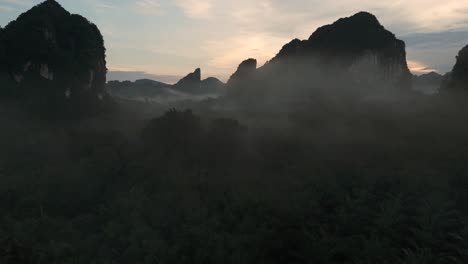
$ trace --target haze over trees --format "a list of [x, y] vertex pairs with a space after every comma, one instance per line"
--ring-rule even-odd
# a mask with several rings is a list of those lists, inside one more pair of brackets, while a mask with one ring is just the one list
[[[264, 66], [252, 58], [243, 61], [226, 84], [212, 77], [203, 80], [199, 68], [174, 85], [151, 80], [129, 82], [105, 81], [106, 64], [104, 41], [96, 26], [81, 16], [70, 14], [55, 1], [47, 0], [21, 15], [0, 31], [0, 119], [4, 128], [0, 132], [0, 264], [45, 263], [385, 263], [391, 264], [468, 263], [468, 124], [467, 87], [467, 47], [461, 50], [452, 72], [443, 77], [435, 74], [413, 78], [407, 67], [405, 44], [382, 26], [375, 16], [363, 11], [318, 29], [306, 40], [294, 40], [287, 44]], [[441, 92], [421, 93], [415, 87], [423, 89], [439, 85]]]

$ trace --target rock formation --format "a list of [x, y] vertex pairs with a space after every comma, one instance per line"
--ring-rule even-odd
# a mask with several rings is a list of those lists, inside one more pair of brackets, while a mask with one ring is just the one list
[[227, 83], [228, 89], [228, 96], [242, 96], [246, 95], [251, 92], [252, 92], [253, 86], [255, 82], [255, 77], [257, 73], [257, 60], [252, 58], [243, 61], [238, 67], [236, 71], [230, 78]]
[[225, 84], [218, 79], [213, 77], [209, 77], [201, 81], [201, 88], [203, 93], [208, 94], [219, 95], [224, 93], [225, 85]]
[[192, 93], [195, 91], [199, 90], [201, 85], [201, 72], [200, 68], [198, 68], [192, 73], [190, 73], [186, 76], [177, 82], [174, 86], [174, 88], [180, 91], [188, 93]]
[[216, 78], [212, 77], [208, 78], [204, 80], [201, 79], [201, 69], [197, 68], [194, 72], [189, 74], [183, 78], [172, 87], [174, 90], [193, 95], [215, 94], [217, 95], [223, 93], [224, 84]]
[[[374, 15], [364, 12], [360, 12], [350, 17], [340, 19], [332, 24], [320, 27], [306, 40], [295, 39], [284, 46], [276, 56], [256, 71], [256, 78], [262, 80], [257, 86], [272, 90], [282, 96], [286, 93], [285, 90], [299, 91], [310, 91], [318, 89], [331, 91], [333, 87], [340, 87], [340, 89], [368, 91], [409, 91], [412, 83], [412, 76], [408, 68], [406, 60], [405, 44], [382, 26]], [[233, 89], [244, 89], [235, 85], [230, 85], [230, 95]], [[230, 84], [236, 79], [240, 79], [236, 71]]]
[[0, 83], [2, 83], [7, 74], [6, 67], [6, 62], [5, 64], [6, 56], [5, 41], [4, 39], [3, 28], [0, 27]]
[[468, 91], [468, 44], [459, 52], [456, 61], [456, 63], [451, 73], [445, 76], [441, 89], [444, 91]]
[[403, 41], [396, 39], [395, 35], [383, 27], [374, 15], [364, 12], [360, 12], [350, 17], [341, 19], [330, 25], [323, 26], [318, 29], [310, 36], [308, 40], [301, 41], [296, 39], [284, 46], [278, 55], [272, 59], [272, 63], [278, 63], [284, 58], [291, 59], [298, 58], [302, 59], [307, 58], [315, 59], [318, 64], [330, 67], [334, 70], [342, 70], [347, 71], [355, 82], [364, 84], [377, 85], [385, 84], [403, 89], [409, 89], [411, 86], [411, 74], [407, 65], [406, 58], [405, 45]]
[[3, 71], [13, 79], [20, 91], [25, 93], [29, 96], [35, 96], [46, 97], [60, 104], [64, 101], [73, 102], [78, 108], [90, 108], [106, 99], [107, 95], [105, 88], [106, 76], [106, 70], [105, 50], [103, 38], [98, 28], [84, 17], [70, 13], [54, 0], [47, 0], [19, 16], [16, 20], [9, 23], [3, 30], [4, 40], [4, 48], [6, 52]]
[[238, 67], [236, 71], [230, 78], [228, 82], [228, 84], [232, 84], [234, 82], [248, 78], [255, 74], [255, 70], [257, 69], [257, 63], [256, 59], [251, 58], [242, 62]]

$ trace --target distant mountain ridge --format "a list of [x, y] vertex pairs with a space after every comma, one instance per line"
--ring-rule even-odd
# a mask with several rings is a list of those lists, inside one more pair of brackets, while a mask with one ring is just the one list
[[135, 82], [125, 81], [122, 82], [118, 81], [109, 81], [107, 85], [110, 92], [115, 96], [130, 98], [146, 98], [163, 97], [161, 98], [173, 97], [179, 95], [187, 95], [181, 97], [186, 99], [186, 96], [214, 96], [216, 97], [224, 94], [224, 83], [216, 78], [212, 77], [202, 80], [201, 77], [201, 69], [197, 68], [194, 72], [190, 73], [173, 85], [153, 80], [146, 79], [136, 80]]
[[417, 91], [419, 91], [426, 94], [433, 94], [438, 93], [444, 78], [444, 76], [436, 72], [430, 72], [430, 73], [419, 75], [421, 76], [414, 75], [413, 78], [413, 89]]

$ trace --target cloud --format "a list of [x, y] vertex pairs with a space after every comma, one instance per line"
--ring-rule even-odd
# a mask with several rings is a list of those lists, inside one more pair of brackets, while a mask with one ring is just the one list
[[[468, 1], [450, 0], [441, 1], [432, 0], [392, 1], [357, 0], [306, 1], [302, 0], [260, 0], [256, 1], [246, 0], [218, 0], [211, 3], [209, 27], [211, 31], [230, 32], [221, 37], [217, 34], [215, 38], [204, 40], [203, 46], [211, 50], [212, 57], [209, 62], [210, 67], [224, 74], [228, 71], [234, 71], [240, 61], [249, 57], [255, 57], [262, 63], [276, 54], [283, 44], [296, 37], [303, 39], [307, 38], [320, 26], [332, 23], [340, 18], [349, 16], [360, 11], [368, 11], [376, 15], [382, 24], [398, 36], [404, 36], [403, 40], [408, 41], [408, 57], [419, 64], [413, 62], [413, 71], [426, 72], [436, 69], [443, 71], [448, 70], [456, 50], [463, 43], [468, 43], [467, 33], [468, 29]], [[438, 50], [430, 55], [429, 50]]]
[[96, 3], [95, 6], [96, 8], [104, 10], [112, 10], [116, 9], [116, 6], [106, 3]]
[[449, 31], [445, 32], [418, 33], [417, 33], [400, 36], [405, 42], [407, 46], [411, 48], [424, 49], [429, 49], [456, 48], [460, 48], [468, 43], [468, 31]]
[[13, 9], [11, 7], [7, 6], [0, 5], [0, 11], [10, 11]]
[[185, 15], [191, 18], [200, 19], [207, 19], [212, 17], [212, 10], [213, 0], [176, 0], [176, 3], [179, 8], [181, 8]]
[[135, 3], [135, 10], [139, 13], [145, 15], [151, 15], [149, 16], [156, 15], [160, 15], [161, 13], [161, 5], [159, 1], [157, 0], [140, 0]]
[[441, 73], [450, 71], [455, 63], [455, 57], [459, 50], [468, 43], [468, 31], [448, 31], [446, 32], [414, 33], [402, 36], [400, 37], [405, 41], [407, 48], [408, 60], [419, 62], [425, 65], [430, 65], [430, 68], [436, 69]]
[[[0, 3], [5, 3], [10, 4], [17, 5], [25, 7], [27, 7], [31, 6], [31, 1], [23, 0], [0, 0]], [[37, 2], [39, 1], [34, 1]]]
[[230, 76], [240, 63], [247, 58], [256, 58], [260, 67], [262, 65], [267, 61], [274, 57], [281, 47], [288, 39], [272, 36], [265, 34], [240, 34], [226, 39], [206, 41], [202, 46], [204, 51], [209, 52], [210, 57], [207, 63], [206, 62], [207, 71], [212, 72], [217, 72], [222, 80]]
[[413, 74], [418, 74], [416, 75], [424, 74], [432, 72], [440, 72], [436, 69], [431, 68], [428, 66], [421, 62], [408, 60], [408, 66], [410, 70]]

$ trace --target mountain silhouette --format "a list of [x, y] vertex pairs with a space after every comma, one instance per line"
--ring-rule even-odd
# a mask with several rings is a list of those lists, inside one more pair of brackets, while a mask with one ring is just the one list
[[200, 90], [201, 82], [201, 69], [197, 68], [194, 72], [190, 73], [177, 82], [174, 86], [174, 89], [176, 89], [183, 92], [187, 92], [190, 93], [195, 91]]
[[8, 77], [6, 65], [6, 63], [4, 63], [6, 60], [6, 51], [4, 35], [3, 31], [4, 31], [2, 27], [0, 27], [0, 83], [4, 84], [5, 83], [7, 82], [9, 78]]
[[182, 92], [189, 94], [195, 95], [210, 94], [219, 94], [223, 92], [224, 84], [216, 78], [212, 77], [208, 78], [204, 80], [201, 79], [201, 69], [197, 68], [194, 72], [190, 73], [177, 82], [173, 87], [173, 89]]
[[[404, 42], [396, 38], [394, 34], [384, 28], [373, 14], [361, 12], [349, 17], [340, 19], [332, 24], [318, 28], [307, 40], [294, 39], [283, 47], [276, 56], [256, 71], [256, 78], [261, 82], [254, 85], [267, 90], [260, 93], [267, 97], [269, 93], [277, 93], [279, 97], [284, 97], [288, 90], [300, 91], [300, 93], [315, 90], [330, 90], [334, 87], [347, 87], [348, 91], [354, 90], [379, 91], [410, 91], [412, 76], [407, 66], [405, 46]], [[229, 94], [245, 94], [251, 97], [251, 92], [247, 81], [240, 80], [235, 72], [232, 79], [237, 79], [236, 83], [230, 82]], [[234, 93], [232, 89], [239, 89]]]
[[230, 87], [227, 92], [229, 97], [241, 97], [245, 95], [245, 91], [251, 92], [255, 90], [257, 64], [257, 60], [252, 58], [243, 61], [238, 67], [236, 71], [230, 78], [227, 83], [227, 86]]
[[110, 81], [107, 83], [107, 87], [111, 94], [119, 97], [126, 98], [148, 98], [161, 96], [162, 97], [169, 96], [170, 92], [167, 90], [171, 85], [157, 81], [146, 79], [141, 79], [134, 82], [128, 81], [119, 82], [121, 81]]
[[11, 22], [3, 29], [2, 33], [4, 40], [3, 48], [5, 52], [2, 68], [3, 73], [9, 76], [14, 82], [16, 91], [22, 91], [22, 96], [47, 98], [47, 104], [54, 103], [61, 104], [65, 101], [77, 108], [89, 110], [108, 98], [105, 88], [106, 76], [106, 65], [104, 41], [99, 29], [85, 18], [79, 15], [71, 14], [55, 1], [47, 0], [22, 14], [15, 20]]
[[436, 72], [430, 72], [430, 73], [419, 75], [421, 76], [414, 75], [413, 78], [413, 89], [421, 92], [427, 94], [432, 94], [437, 93], [441, 85], [444, 78], [444, 76]]
[[451, 72], [445, 76], [441, 89], [445, 91], [464, 91], [468, 90], [468, 44], [459, 52], [456, 58], [456, 63]]
[[249, 78], [249, 76], [254, 74], [256, 69], [257, 69], [257, 60], [252, 58], [251, 58], [242, 62], [238, 67], [236, 71], [230, 78], [228, 82], [228, 84], [232, 84], [234, 82], [238, 80], [241, 80], [245, 78]]
[[225, 84], [221, 81], [218, 79], [214, 77], [209, 77], [201, 81], [201, 90], [200, 92], [204, 94], [223, 94], [225, 89]]
[[136, 99], [146, 98], [149, 99], [157, 97], [164, 98], [170, 97], [174, 99], [179, 96], [182, 101], [195, 95], [198, 101], [198, 96], [218, 96], [224, 93], [224, 88], [225, 84], [216, 78], [212, 77], [202, 80], [201, 79], [201, 69], [197, 68], [194, 72], [189, 74], [173, 85], [153, 80], [145, 79], [136, 80], [135, 82], [126, 81], [122, 82], [118, 81], [108, 81], [107, 86], [112, 95], [125, 98]]

